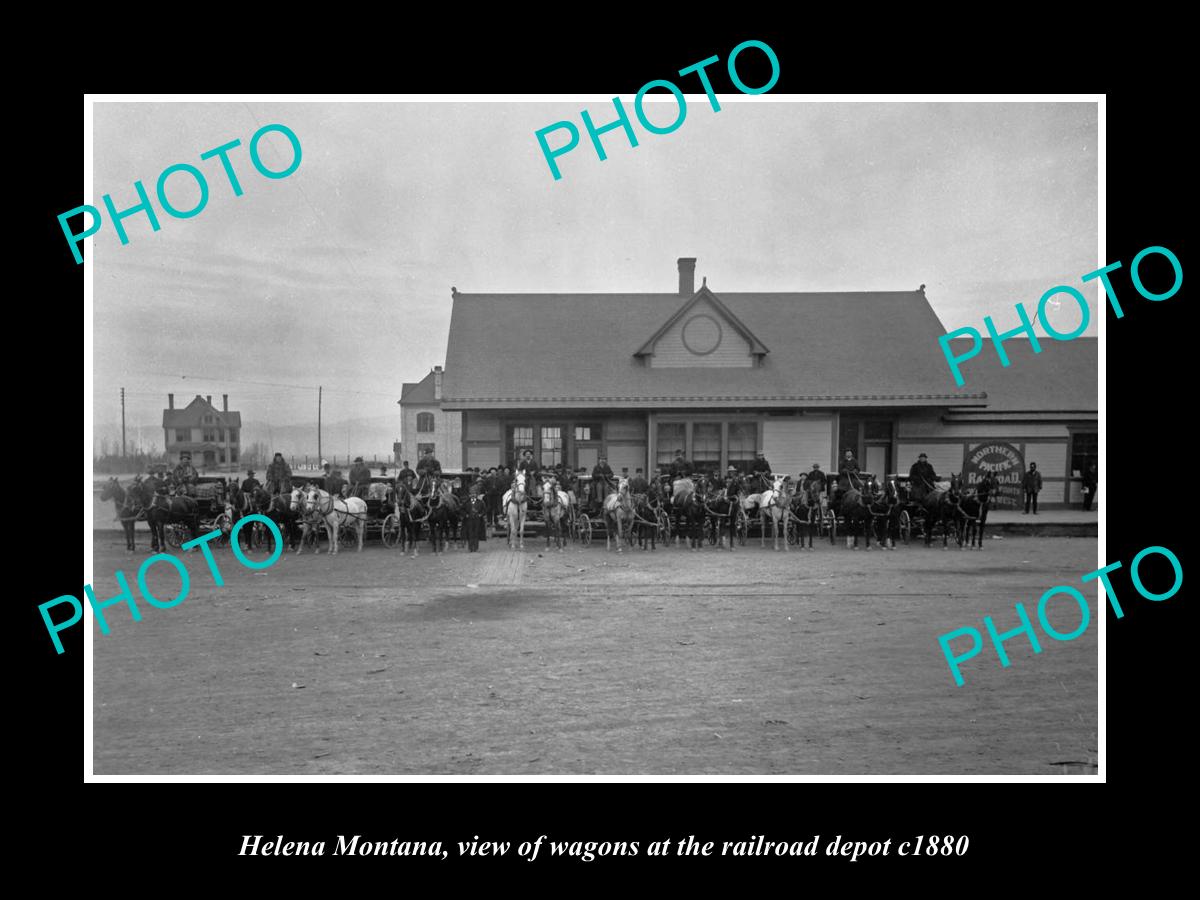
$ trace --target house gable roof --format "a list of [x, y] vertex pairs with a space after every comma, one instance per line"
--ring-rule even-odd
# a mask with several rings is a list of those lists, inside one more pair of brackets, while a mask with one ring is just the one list
[[975, 388], [956, 389], [937, 340], [946, 332], [921, 290], [916, 291], [820, 293], [721, 293], [719, 303], [750, 334], [769, 334], [773, 350], [760, 356], [758, 366], [700, 373], [694, 368], [648, 367], [630, 348], [645, 348], [649, 330], [681, 313], [679, 294], [455, 294], [453, 302], [441, 406], [446, 409], [604, 407], [636, 408], [769, 406], [985, 406], [987, 394]]
[[211, 427], [241, 427], [240, 412], [234, 411], [223, 412], [217, 409], [200, 395], [196, 395], [186, 407], [163, 410], [163, 427], [168, 429], [200, 426], [204, 426], [203, 417], [210, 414], [215, 417]]
[[666, 333], [686, 316], [696, 306], [706, 301], [722, 315], [727, 323], [749, 344], [750, 354], [761, 357], [769, 352], [765, 345], [720, 300], [705, 284], [666, 321], [633, 355], [637, 357], [652, 355], [656, 344]]
[[435, 373], [431, 370], [428, 375], [419, 382], [411, 383], [403, 383], [400, 402], [402, 405], [415, 404], [435, 404], [439, 402], [435, 399], [434, 378]]

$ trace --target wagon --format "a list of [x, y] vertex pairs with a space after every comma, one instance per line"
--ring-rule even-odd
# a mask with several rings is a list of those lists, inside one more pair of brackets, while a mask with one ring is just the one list
[[[215, 542], [222, 545], [228, 544], [232, 526], [232, 519], [225, 507], [226, 487], [226, 479], [221, 476], [199, 476], [196, 480], [194, 498], [197, 504], [198, 522], [198, 529], [200, 536], [218, 529], [222, 534]], [[168, 544], [177, 549], [191, 538], [187, 529], [182, 523], [169, 522], [164, 525], [165, 538]]]

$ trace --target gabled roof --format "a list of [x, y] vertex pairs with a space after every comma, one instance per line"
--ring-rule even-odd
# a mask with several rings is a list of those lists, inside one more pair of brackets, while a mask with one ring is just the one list
[[419, 382], [411, 383], [403, 383], [400, 404], [436, 404], [434, 382], [434, 373], [431, 369], [429, 374]]
[[984, 406], [987, 395], [972, 387], [956, 389], [937, 340], [945, 331], [922, 291], [821, 293], [721, 293], [721, 307], [750, 334], [769, 335], [773, 348], [754, 367], [713, 369], [652, 367], [633, 354], [633, 348], [645, 348], [648, 334], [681, 312], [679, 294], [455, 294], [443, 384], [444, 409], [565, 407], [778, 406]]
[[759, 339], [709, 290], [705, 284], [664, 323], [633, 355], [639, 357], [653, 354], [655, 345], [659, 339], [699, 303], [706, 301], [711, 304], [723, 315], [730, 326], [750, 344], [750, 354], [761, 357], [769, 352]]
[[163, 410], [163, 428], [169, 428], [203, 426], [203, 417], [207, 414], [211, 414], [219, 418], [219, 424], [215, 417], [211, 427], [241, 427], [240, 412], [234, 411], [223, 412], [217, 409], [200, 395], [196, 395], [192, 401], [185, 407]]

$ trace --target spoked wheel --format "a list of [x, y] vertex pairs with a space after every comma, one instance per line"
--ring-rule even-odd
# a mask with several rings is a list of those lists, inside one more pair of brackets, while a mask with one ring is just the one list
[[165, 528], [165, 538], [167, 543], [172, 547], [179, 548], [184, 541], [184, 533], [182, 528], [178, 524], [168, 523]]
[[824, 527], [828, 529], [831, 545], [836, 542], [837, 534], [837, 518], [835, 514], [832, 510], [826, 510], [824, 514]]
[[232, 519], [227, 513], [221, 513], [214, 519], [212, 530], [220, 530], [220, 537], [214, 541], [221, 546], [226, 546], [229, 544], [232, 527]]
[[904, 544], [909, 544], [912, 533], [912, 520], [907, 510], [902, 510], [899, 515], [898, 520], [899, 533]]
[[583, 545], [587, 546], [591, 544], [592, 538], [592, 531], [591, 520], [587, 514], [580, 514], [575, 523], [577, 540]]
[[385, 517], [381, 525], [381, 540], [384, 545], [390, 548], [398, 545], [400, 537], [400, 522], [399, 518], [394, 512]]
[[656, 510], [657, 534], [658, 540], [662, 543], [669, 545], [672, 538], [672, 528], [671, 519], [668, 513], [662, 509]]
[[739, 507], [737, 517], [736, 531], [739, 545], [744, 546], [746, 543], [749, 531], [749, 517], [745, 511]]

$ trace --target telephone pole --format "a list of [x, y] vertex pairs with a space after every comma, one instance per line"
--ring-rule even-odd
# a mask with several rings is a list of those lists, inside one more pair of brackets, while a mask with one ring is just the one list
[[321, 415], [322, 397], [323, 387], [319, 385], [318, 392], [318, 451], [317, 455], [319, 460], [322, 455]]
[[126, 433], [125, 410], [125, 388], [121, 387], [121, 408], [122, 430], [122, 458], [126, 458]]

